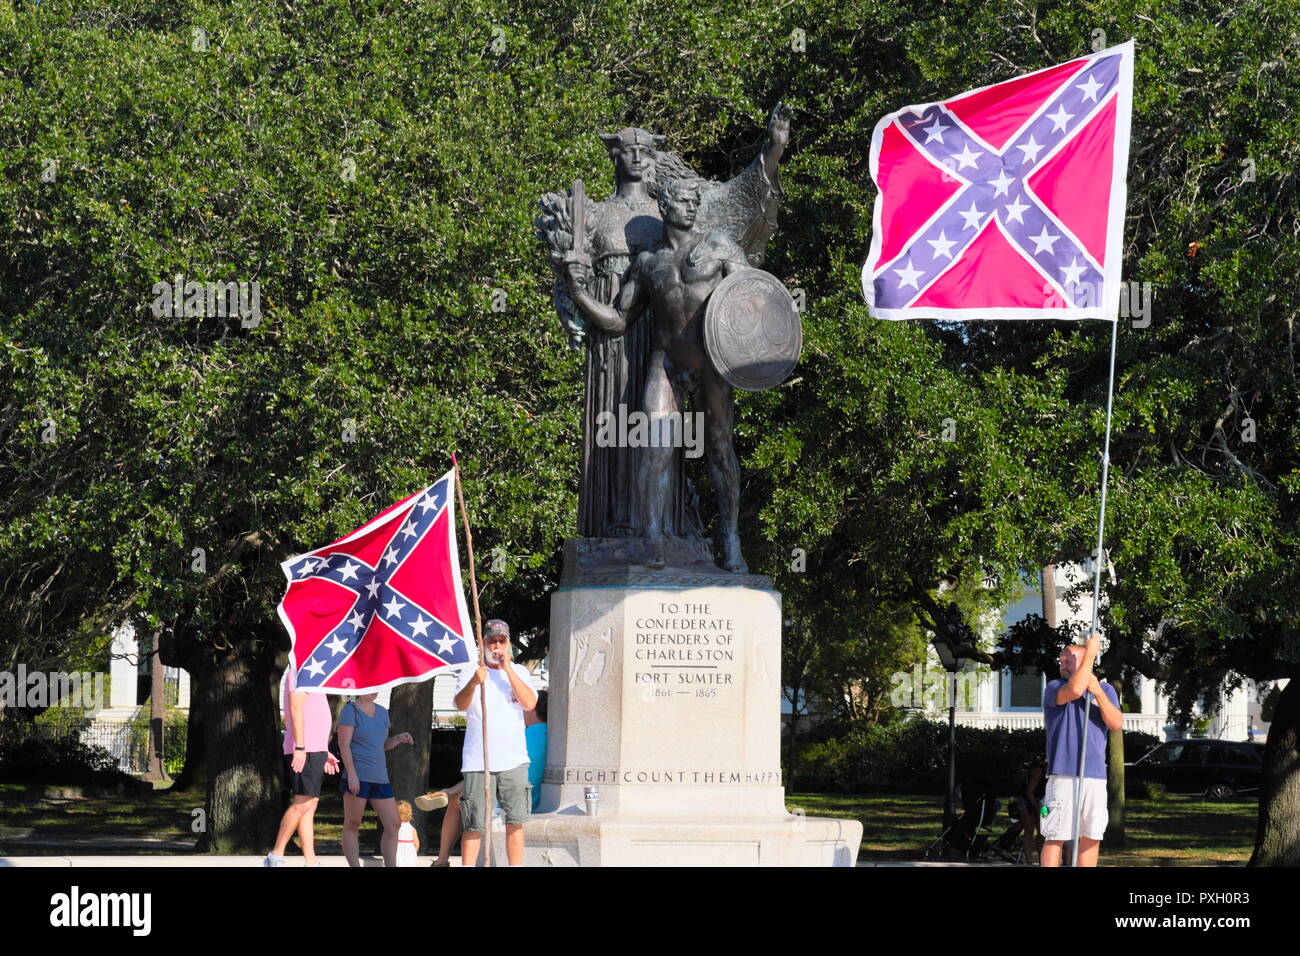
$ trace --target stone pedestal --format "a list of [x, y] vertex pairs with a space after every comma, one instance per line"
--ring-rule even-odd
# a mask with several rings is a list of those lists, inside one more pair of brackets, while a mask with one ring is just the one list
[[[629, 571], [607, 583], [562, 587], [552, 596], [548, 752], [540, 808], [526, 828], [528, 863], [536, 865], [853, 865], [862, 828], [857, 821], [823, 820], [786, 812], [780, 765], [780, 596], [766, 578], [715, 573]], [[593, 786], [598, 794], [596, 815], [588, 815], [584, 792]]]

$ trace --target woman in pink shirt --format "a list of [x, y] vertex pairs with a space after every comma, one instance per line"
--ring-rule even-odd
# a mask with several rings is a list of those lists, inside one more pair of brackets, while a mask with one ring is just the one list
[[283, 815], [274, 848], [263, 860], [263, 866], [286, 866], [284, 855], [288, 842], [296, 829], [306, 866], [317, 866], [314, 851], [314, 813], [319, 800], [323, 775], [338, 773], [338, 760], [327, 748], [333, 720], [326, 694], [296, 689], [295, 674], [290, 666], [284, 684], [283, 707], [285, 729], [284, 736], [284, 753], [289, 759], [289, 779], [294, 799]]

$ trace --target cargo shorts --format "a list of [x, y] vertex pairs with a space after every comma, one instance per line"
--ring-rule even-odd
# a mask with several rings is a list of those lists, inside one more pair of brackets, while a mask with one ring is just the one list
[[[1077, 777], [1064, 775], [1051, 775], [1048, 779], [1043, 805], [1048, 808], [1048, 813], [1042, 816], [1040, 822], [1040, 833], [1047, 841], [1069, 841], [1074, 839], [1074, 790]], [[1107, 780], [1086, 777], [1081, 785], [1082, 807], [1080, 826], [1084, 837], [1101, 841], [1108, 823], [1107, 792]]]
[[[493, 806], [500, 804], [506, 825], [521, 825], [527, 822], [531, 809], [531, 786], [528, 779], [529, 764], [526, 762], [509, 770], [490, 773], [489, 789]], [[482, 832], [484, 828], [484, 783], [482, 771], [467, 771], [462, 773], [464, 778], [464, 794], [460, 797], [463, 829], [467, 832]]]

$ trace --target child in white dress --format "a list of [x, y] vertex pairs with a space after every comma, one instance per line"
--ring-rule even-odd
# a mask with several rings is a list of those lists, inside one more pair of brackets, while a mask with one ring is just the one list
[[411, 804], [406, 801], [399, 801], [397, 805], [398, 816], [401, 823], [398, 834], [398, 845], [396, 861], [396, 867], [417, 867], [417, 855], [419, 847], [419, 838], [411, 822], [413, 812]]

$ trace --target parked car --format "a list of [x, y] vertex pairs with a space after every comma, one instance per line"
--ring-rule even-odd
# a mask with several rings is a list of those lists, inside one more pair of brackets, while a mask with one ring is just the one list
[[1157, 747], [1133, 763], [1126, 763], [1126, 781], [1160, 784], [1170, 793], [1187, 794], [1203, 794], [1212, 798], [1227, 798], [1242, 793], [1257, 793], [1260, 785], [1263, 746], [1250, 742], [1192, 738], [1167, 742]]

